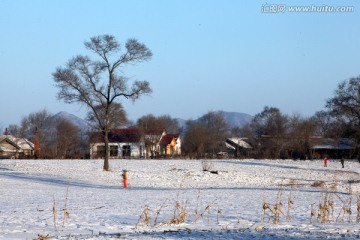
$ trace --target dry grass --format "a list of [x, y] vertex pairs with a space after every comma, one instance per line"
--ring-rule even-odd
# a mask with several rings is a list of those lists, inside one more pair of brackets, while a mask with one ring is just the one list
[[318, 222], [323, 223], [329, 223], [330, 221], [331, 213], [333, 212], [334, 202], [333, 198], [333, 194], [331, 193], [325, 192], [327, 193], [321, 193], [320, 201], [319, 201], [317, 214], [317, 218]]
[[[172, 204], [170, 199], [166, 199], [156, 211], [150, 210], [149, 206], [145, 206], [142, 212], [136, 225], [136, 229], [142, 226], [157, 227], [169, 225], [179, 225], [187, 222], [191, 223], [195, 223], [199, 221], [199, 219], [205, 220], [209, 224], [211, 221], [211, 219], [216, 217], [216, 221], [218, 224], [222, 213], [221, 209], [219, 207], [217, 210], [216, 216], [212, 214], [211, 210], [215, 201], [211, 204], [206, 204], [203, 209], [199, 209], [200, 203], [200, 191], [197, 198], [196, 208], [193, 213], [188, 209], [192, 206], [188, 199], [180, 199], [179, 193]], [[171, 212], [171, 215], [168, 214]]]
[[289, 223], [291, 221], [291, 217], [290, 213], [292, 206], [294, 203], [293, 199], [292, 198], [292, 187], [288, 197], [288, 205], [287, 212], [286, 221]]
[[357, 200], [357, 204], [356, 205], [357, 211], [356, 222], [359, 223], [360, 223], [360, 195], [358, 195], [360, 194], [356, 195]]
[[[319, 203], [316, 206], [315, 203], [311, 204], [310, 225], [315, 217], [319, 223], [344, 222], [348, 222], [350, 223], [354, 221], [357, 223], [360, 223], [360, 195], [352, 193], [352, 187], [350, 183], [347, 187], [347, 193], [342, 193], [334, 192], [339, 184], [338, 182], [334, 182], [336, 183], [329, 184], [326, 190], [320, 193]], [[356, 200], [355, 206], [357, 211], [355, 220], [354, 217], [353, 211], [352, 209], [354, 204], [353, 202], [354, 196]], [[337, 214], [336, 218], [333, 217], [336, 210]], [[337, 201], [334, 200], [337, 199]]]
[[65, 225], [65, 220], [70, 217], [70, 214], [67, 208], [68, 199], [69, 187], [67, 187], [67, 189], [66, 194], [64, 207], [63, 212], [62, 230], [63, 233]]
[[150, 209], [148, 208], [150, 207], [146, 206], [145, 207], [142, 213], [139, 218], [137, 225], [136, 223], [136, 228], [138, 228], [140, 226], [149, 226], [149, 225], [151, 218], [149, 214]]
[[[263, 223], [265, 219], [266, 215], [268, 217], [269, 221], [272, 219], [272, 223], [275, 224], [279, 224], [281, 219], [281, 215], [284, 215], [283, 210], [283, 206], [282, 198], [283, 192], [282, 188], [280, 188], [276, 196], [274, 203], [268, 203], [264, 194], [263, 193], [262, 204], [262, 211], [261, 222]], [[291, 195], [291, 190], [288, 197], [288, 201], [287, 216], [286, 217], [287, 221], [290, 221], [290, 212], [293, 202]]]
[[48, 235], [50, 234], [44, 235], [38, 234], [37, 238], [34, 240], [49, 240], [52, 238]]
[[156, 216], [154, 222], [153, 221], [153, 226], [156, 226], [157, 224], [158, 218], [159, 218], [162, 211], [164, 207], [165, 207], [168, 200], [167, 198], [156, 212]]
[[[61, 228], [62, 226], [62, 232], [64, 232], [65, 227], [65, 223], [66, 219], [70, 217], [70, 214], [68, 210], [68, 203], [69, 187], [67, 187], [65, 199], [64, 203], [64, 207], [62, 210], [63, 214], [62, 219], [62, 223]], [[57, 222], [58, 214], [56, 203], [55, 196], [53, 196], [53, 206], [52, 208], [53, 224], [55, 236], [58, 229], [57, 224], [58, 226], [58, 220]], [[38, 235], [41, 236], [43, 235]]]
[[184, 223], [188, 216], [187, 209], [188, 200], [184, 201], [186, 202], [181, 202], [177, 200], [175, 203], [173, 214], [173, 216], [167, 224], [170, 225], [176, 225]]
[[326, 187], [326, 185], [324, 181], [317, 181], [313, 182], [310, 186], [314, 187], [318, 187], [322, 188]]
[[288, 183], [282, 183], [277, 186], [282, 187], [289, 187], [289, 186], [293, 188], [294, 187], [299, 187], [307, 185], [304, 183], [300, 183], [296, 180], [294, 179], [290, 179], [289, 178]]
[[284, 183], [277, 185], [280, 187], [294, 187], [309, 186], [319, 188], [325, 188], [336, 189], [338, 184], [335, 180], [334, 182], [328, 185], [323, 181], [315, 181], [309, 184], [310, 183], [300, 183], [297, 181], [293, 179], [289, 179], [289, 181], [288, 183]]
[[[352, 192], [351, 183], [348, 187], [348, 194], [345, 196], [341, 196], [338, 194], [336, 194], [336, 197], [340, 200], [342, 207], [341, 205], [341, 210], [338, 215], [336, 219], [336, 221], [346, 222], [345, 221], [346, 214], [348, 217], [348, 222], [351, 222], [352, 212], [352, 208], [351, 210], [352, 204]], [[358, 202], [357, 204], [359, 204]]]

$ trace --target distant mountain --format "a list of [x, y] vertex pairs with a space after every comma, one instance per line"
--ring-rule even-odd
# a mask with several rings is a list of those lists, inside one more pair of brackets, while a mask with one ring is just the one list
[[[250, 114], [235, 112], [217, 111], [219, 113], [223, 116], [225, 120], [228, 124], [230, 128], [234, 128], [237, 127], [241, 128], [250, 122], [253, 118], [253, 116], [249, 115]], [[179, 127], [185, 129], [186, 125], [186, 120], [180, 118], [176, 118], [177, 122], [178, 120]], [[200, 118], [196, 119], [194, 120], [196, 121]]]
[[233, 112], [217, 111], [222, 114], [224, 118], [230, 127], [231, 128], [238, 127], [240, 128], [251, 122], [251, 121], [253, 118], [254, 117], [250, 115], [245, 113]]
[[74, 115], [64, 111], [61, 111], [52, 116], [48, 119], [46, 124], [50, 127], [51, 126], [56, 126], [56, 123], [58, 123], [63, 120], [67, 121], [71, 123], [80, 129], [85, 132], [89, 129], [89, 127], [88, 123], [84, 120]]
[[[88, 131], [89, 127], [88, 123], [84, 120], [74, 115], [64, 111], [61, 111], [49, 118], [46, 124], [45, 128], [51, 128], [57, 125], [56, 123], [60, 122], [61, 120], [65, 120], [80, 128], [83, 132]], [[244, 113], [235, 112], [217, 111], [222, 114], [225, 120], [231, 128], [239, 127], [240, 128], [244, 126], [250, 122], [254, 116]], [[175, 118], [178, 122], [180, 128], [185, 129], [187, 120], [180, 118]], [[199, 119], [195, 119], [195, 121], [197, 120]]]
[[186, 122], [187, 120], [180, 118], [175, 118], [175, 119], [178, 123], [180, 129], [185, 129], [186, 125]]

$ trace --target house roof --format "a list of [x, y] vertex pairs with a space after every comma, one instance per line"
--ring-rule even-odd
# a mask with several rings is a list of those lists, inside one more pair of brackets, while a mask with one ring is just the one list
[[141, 134], [148, 135], [162, 135], [164, 132], [164, 130], [160, 129], [149, 129], [131, 128], [123, 128], [119, 129], [111, 129], [110, 132], [117, 134], [136, 134], [143, 135]]
[[0, 136], [0, 152], [15, 152], [21, 150], [21, 148], [13, 141], [9, 138], [8, 139], [8, 135], [4, 135], [6, 136]]
[[138, 129], [128, 128], [130, 129], [114, 129], [109, 132], [109, 142], [127, 142], [132, 143], [139, 142], [141, 139], [141, 131]]
[[[140, 142], [142, 137], [151, 135], [152, 136], [158, 136], [160, 137], [164, 132], [163, 130], [155, 129], [148, 129], [144, 130], [136, 128], [122, 128], [120, 129], [111, 129], [108, 136], [109, 140], [109, 142], [113, 143], [118, 142], [129, 143], [133, 143]], [[91, 138], [92, 138], [91, 142], [103, 141], [104, 137], [101, 133], [94, 133]]]
[[179, 136], [179, 134], [168, 134], [164, 135], [161, 139], [160, 144], [163, 145], [167, 145], [171, 143], [174, 138], [177, 139]]
[[228, 138], [225, 143], [227, 147], [228, 147], [232, 146], [230, 147], [234, 149], [237, 147], [238, 147], [246, 149], [252, 149], [252, 146], [244, 140], [247, 140], [247, 138], [240, 138], [234, 137], [232, 138]]
[[22, 149], [25, 150], [34, 150], [34, 144], [26, 139], [24, 138], [17, 138], [16, 141], [17, 145]]
[[353, 141], [350, 139], [345, 138], [341, 139], [323, 138], [312, 138], [310, 141], [311, 149], [355, 149], [355, 145]]
[[[11, 135], [1, 135], [0, 138], [0, 144], [4, 142], [6, 142], [14, 147], [18, 150], [22, 150], [20, 151], [27, 150], [33, 150], [34, 148], [34, 144], [26, 139], [24, 138], [18, 138]], [[0, 151], [10, 151], [3, 145], [1, 146], [0, 147]]]

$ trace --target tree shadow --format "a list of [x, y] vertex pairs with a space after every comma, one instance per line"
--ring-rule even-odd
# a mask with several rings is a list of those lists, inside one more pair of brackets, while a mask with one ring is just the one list
[[[0, 172], [0, 177], [9, 178], [22, 181], [39, 183], [66, 187], [71, 186], [69, 187], [91, 188], [98, 189], [113, 190], [117, 190], [124, 188], [121, 186], [107, 185], [99, 184], [95, 184], [82, 181], [75, 181], [71, 179], [56, 179], [48, 177], [37, 176], [31, 175], [27, 175], [22, 173], [8, 172]], [[272, 191], [276, 192], [280, 190], [280, 186], [268, 187], [189, 187], [143, 187], [132, 186], [123, 190], [128, 191], [189, 191], [193, 190], [198, 191], [216, 191], [220, 190], [237, 191], [243, 190], [248, 191], [252, 190], [259, 191]], [[306, 192], [320, 192], [322, 189], [297, 189], [297, 191]], [[281, 189], [286, 190], [286, 187]], [[338, 193], [341, 194], [341, 192]]]
[[[271, 167], [288, 169], [307, 170], [311, 170], [316, 171], [334, 173], [357, 173], [357, 172], [345, 170], [335, 170], [324, 167], [323, 169], [321, 168], [307, 168], [296, 166], [292, 166], [275, 163], [257, 162], [256, 163], [257, 160], [252, 161], [254, 162], [247, 162], [239, 160], [233, 161], [229, 161], [223, 160], [225, 161], [218, 160], [216, 160], [211, 162], [214, 162], [232, 164], [236, 164], [254, 166], [258, 166]], [[319, 166], [322, 166], [321, 163], [319, 163]], [[341, 167], [340, 163], [339, 165], [339, 169]]]
[[103, 188], [110, 189], [119, 189], [119, 186], [113, 186], [97, 184], [89, 183], [82, 181], [75, 181], [71, 179], [56, 179], [54, 178], [35, 175], [27, 175], [22, 173], [14, 172], [0, 172], [0, 177], [2, 177], [14, 179], [22, 181], [41, 183], [52, 185], [64, 186], [65, 187], [69, 186], [85, 188], [98, 188], [105, 189]]
[[13, 171], [13, 169], [8, 168], [0, 167], [0, 171]]

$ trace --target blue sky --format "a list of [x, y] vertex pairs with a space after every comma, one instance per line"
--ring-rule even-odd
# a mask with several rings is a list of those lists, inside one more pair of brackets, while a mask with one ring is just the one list
[[[172, 0], [155, 1], [89, 0], [31, 0], [0, 0], [0, 29], [1, 33], [0, 58], [0, 128], [19, 123], [22, 117], [45, 108], [53, 114], [63, 110], [84, 118], [87, 108], [76, 104], [68, 105], [56, 99], [56, 88], [51, 74], [58, 66], [62, 66], [72, 57], [78, 54], [88, 54], [83, 44], [93, 36], [105, 34], [114, 35], [121, 44], [129, 38], [136, 38], [147, 45], [154, 54], [151, 61], [124, 68], [124, 73], [132, 79], [149, 80], [154, 92], [134, 103], [125, 99], [120, 99], [126, 110], [130, 119], [134, 120], [146, 114], [161, 115], [165, 114], [186, 119], [196, 118], [209, 111], [220, 110], [247, 113], [253, 115], [262, 111], [265, 106], [273, 106], [288, 114], [299, 113], [304, 116], [311, 116], [317, 111], [324, 109], [325, 101], [332, 96], [339, 82], [360, 74], [360, 1], [326, 0], [299, 1], [293, 0], [268, 1]], [[262, 8], [266, 3], [290, 6], [354, 6], [354, 11], [350, 13], [331, 13], [327, 12], [293, 13], [286, 10], [282, 13], [263, 13]]]

